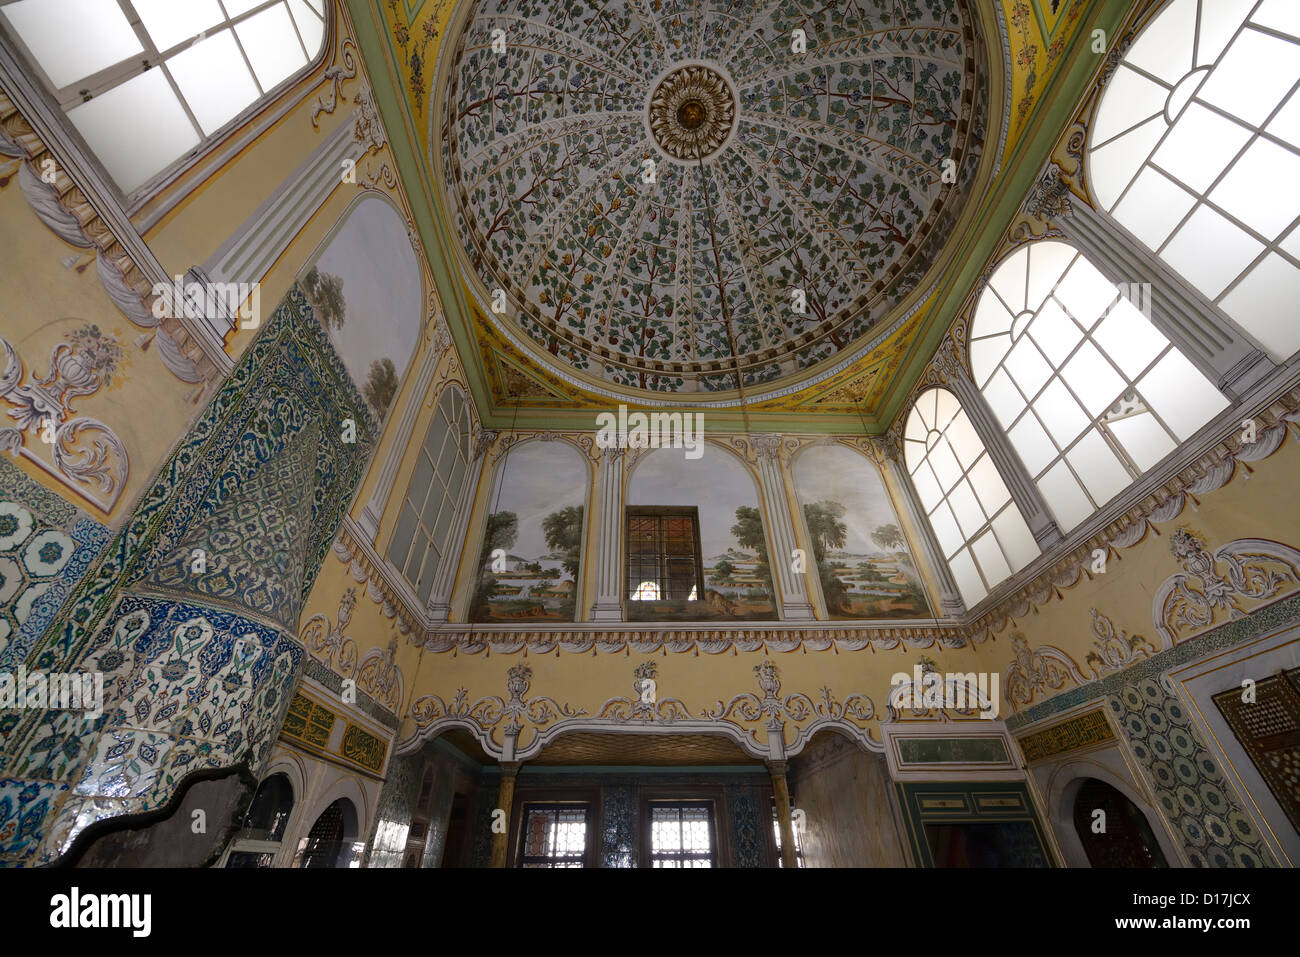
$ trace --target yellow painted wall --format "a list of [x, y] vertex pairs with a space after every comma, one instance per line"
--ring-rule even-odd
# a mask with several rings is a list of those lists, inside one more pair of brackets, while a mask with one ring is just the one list
[[[1184, 571], [1170, 551], [1170, 535], [1182, 525], [1204, 534], [1210, 552], [1233, 540], [1245, 538], [1269, 539], [1300, 549], [1300, 510], [1295, 507], [1295, 477], [1300, 471], [1300, 448], [1295, 424], [1291, 424], [1291, 438], [1270, 457], [1252, 465], [1249, 472], [1240, 464], [1233, 480], [1220, 489], [1200, 497], [1195, 511], [1190, 505], [1173, 521], [1157, 523], [1141, 542], [1131, 548], [1112, 551], [1104, 574], [1084, 576], [1075, 586], [1059, 590], [1059, 596], [1010, 621], [1004, 631], [980, 647], [979, 656], [985, 669], [1002, 671], [1014, 660], [1009, 635], [1020, 630], [1032, 649], [1048, 644], [1068, 654], [1088, 678], [1093, 674], [1085, 659], [1095, 640], [1089, 610], [1095, 608], [1112, 622], [1117, 634], [1142, 635], [1159, 651], [1162, 642], [1155, 628], [1152, 604], [1159, 586], [1171, 576]], [[1244, 611], [1265, 603], [1239, 597]], [[1215, 626], [1229, 620], [1226, 611], [1216, 614]], [[1281, 588], [1276, 598], [1296, 589], [1293, 582]], [[1179, 635], [1180, 641], [1192, 636], [1193, 631]], [[1070, 680], [1061, 691], [1078, 686]], [[1226, 565], [1219, 564], [1219, 573], [1226, 573]], [[1032, 704], [1046, 699], [1038, 695]]]
[[[109, 384], [90, 395], [71, 399], [72, 417], [87, 416], [100, 420], [115, 431], [128, 452], [129, 471], [124, 490], [110, 511], [104, 510], [22, 457], [11, 460], [37, 481], [82, 508], [101, 523], [115, 524], [127, 514], [164, 457], [199, 410], [185, 399], [195, 388], [175, 378], [165, 367], [145, 331], [131, 324], [111, 301], [99, 280], [94, 256], [61, 240], [41, 222], [21, 193], [16, 174], [0, 190], [0, 235], [4, 236], [4, 269], [0, 271], [0, 333], [14, 347], [24, 364], [26, 385], [50, 372], [50, 351], [73, 331], [87, 324], [98, 326], [102, 334], [116, 336], [124, 356]], [[29, 430], [24, 446], [49, 463], [52, 459], [50, 446]], [[7, 412], [15, 405], [0, 398], [0, 428], [14, 426]], [[148, 346], [143, 352], [135, 342], [143, 335]], [[70, 256], [75, 263], [70, 269], [61, 263]]]

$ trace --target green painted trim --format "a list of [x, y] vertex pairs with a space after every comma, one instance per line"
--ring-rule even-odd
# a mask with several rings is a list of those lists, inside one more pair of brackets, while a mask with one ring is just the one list
[[[910, 850], [917, 867], [932, 868], [936, 865], [923, 829], [925, 823], [1030, 823], [1048, 868], [1059, 866], [1052, 853], [1028, 788], [1023, 782], [938, 781], [924, 782], [894, 782], [895, 794], [901, 810]], [[1017, 794], [1028, 811], [999, 811], [995, 809], [980, 809], [974, 799], [976, 793]], [[960, 795], [966, 800], [967, 810], [922, 811], [917, 797], [922, 793]]]
[[467, 379], [470, 391], [485, 427], [502, 427], [504, 414], [493, 408], [480, 352], [466, 322], [469, 311], [459, 279], [450, 272], [447, 264], [455, 260], [450, 253], [450, 238], [435, 212], [434, 193], [426, 164], [422, 155], [418, 133], [412, 141], [411, 133], [418, 129], [406, 98], [393, 84], [400, 81], [400, 72], [394, 67], [399, 58], [390, 35], [380, 29], [383, 19], [380, 0], [345, 0], [353, 21], [355, 37], [380, 114], [383, 119], [397, 167], [397, 173], [412, 208], [413, 215], [446, 317], [448, 327]]

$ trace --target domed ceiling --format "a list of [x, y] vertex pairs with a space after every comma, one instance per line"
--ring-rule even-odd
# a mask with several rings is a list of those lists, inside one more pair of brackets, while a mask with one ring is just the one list
[[985, 102], [983, 62], [969, 10], [958, 0], [778, 0], [479, 0], [453, 48], [441, 115], [443, 184], [470, 284], [499, 332], [572, 382], [659, 397], [734, 390], [739, 365], [745, 389], [780, 386], [852, 355], [914, 308], [969, 193], [981, 155]]

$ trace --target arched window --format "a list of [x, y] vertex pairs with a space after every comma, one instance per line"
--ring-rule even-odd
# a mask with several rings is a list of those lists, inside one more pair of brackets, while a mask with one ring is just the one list
[[252, 105], [275, 94], [318, 56], [326, 34], [325, 0], [64, 0], [0, 0], [2, 19], [69, 118], [125, 195], [132, 193], [184, 155], [197, 149]]
[[321, 813], [302, 842], [299, 852], [299, 866], [303, 868], [343, 868], [358, 866], [360, 849], [355, 840], [358, 829], [358, 821], [355, 807], [349, 799], [341, 798], [329, 804]]
[[983, 444], [955, 396], [937, 387], [922, 394], [915, 402], [903, 432], [906, 467], [967, 607], [972, 607], [997, 584], [1030, 562], [1040, 550]]
[[244, 827], [246, 831], [256, 831], [270, 841], [281, 841], [293, 806], [292, 788], [286, 775], [279, 773], [270, 776], [260, 784], [245, 818]]
[[971, 330], [971, 374], [1034, 479], [1064, 532], [1074, 528], [1228, 405], [1227, 400], [1083, 255], [1065, 243], [1047, 240], [1022, 247], [997, 266], [979, 300]]
[[1107, 85], [1091, 128], [1087, 164], [1093, 193], [1100, 205], [1281, 360], [1300, 348], [1300, 324], [1295, 321], [1294, 305], [1300, 290], [1300, 192], [1290, 185], [1300, 180], [1300, 10], [1293, 0], [1173, 0], [1142, 32]]
[[458, 389], [449, 388], [442, 394], [419, 454], [386, 556], [402, 573], [422, 601], [427, 601], [442, 557], [450, 546], [448, 536], [464, 486], [470, 459], [471, 424], [469, 407]]
[[294, 804], [292, 787], [287, 776], [281, 772], [269, 776], [259, 785], [243, 821], [242, 826], [233, 839], [225, 866], [229, 868], [268, 868], [274, 865]]

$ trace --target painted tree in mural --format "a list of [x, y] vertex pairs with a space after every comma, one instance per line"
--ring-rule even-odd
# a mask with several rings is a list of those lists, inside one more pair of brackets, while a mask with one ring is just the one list
[[889, 523], [872, 530], [871, 537], [874, 543], [884, 550], [893, 554], [898, 561], [900, 569], [908, 580], [898, 599], [921, 613], [929, 612], [929, 604], [924, 592], [916, 578], [917, 570], [907, 545], [907, 541], [901, 530], [896, 524]]
[[805, 518], [814, 549], [814, 555], [828, 611], [835, 612], [843, 611], [846, 587], [836, 574], [834, 565], [827, 557], [828, 550], [843, 547], [846, 541], [847, 526], [840, 520], [847, 510], [841, 503], [830, 501], [822, 501], [805, 505]]
[[882, 549], [889, 552], [900, 552], [905, 549], [906, 541], [897, 525], [891, 523], [879, 526], [871, 533], [872, 540]]
[[346, 318], [346, 306], [343, 294], [343, 281], [341, 277], [320, 271], [314, 266], [304, 277], [302, 284], [317, 316], [326, 328], [342, 328]]
[[548, 547], [554, 551], [564, 555], [563, 561], [566, 572], [576, 578], [579, 566], [583, 515], [583, 506], [571, 506], [549, 514], [543, 520], [543, 529]]
[[721, 558], [713, 565], [713, 573], [710, 580], [719, 584], [726, 584], [731, 582], [735, 573], [735, 567], [727, 558]]
[[492, 554], [497, 548], [507, 552], [516, 543], [518, 531], [518, 519], [516, 513], [509, 511], [493, 512], [488, 516], [479, 563], [479, 574], [469, 613], [470, 620], [478, 621], [491, 619], [490, 601], [498, 589], [496, 577], [492, 570]]
[[769, 594], [773, 591], [766, 541], [760, 512], [756, 507], [740, 506], [735, 511], [737, 522], [729, 529], [741, 547], [754, 549], [758, 555], [758, 562], [755, 568], [755, 577], [762, 581]]
[[[543, 520], [543, 530], [548, 547], [555, 553], [561, 554], [564, 568], [576, 583], [580, 564], [581, 542], [583, 523], [583, 505], [567, 507], [547, 515]], [[562, 601], [559, 608], [560, 617], [572, 618], [577, 592], [570, 592]]]
[[395, 365], [390, 358], [384, 357], [371, 362], [366, 383], [362, 390], [363, 394], [375, 413], [377, 420], [382, 420], [397, 391], [398, 381]]

